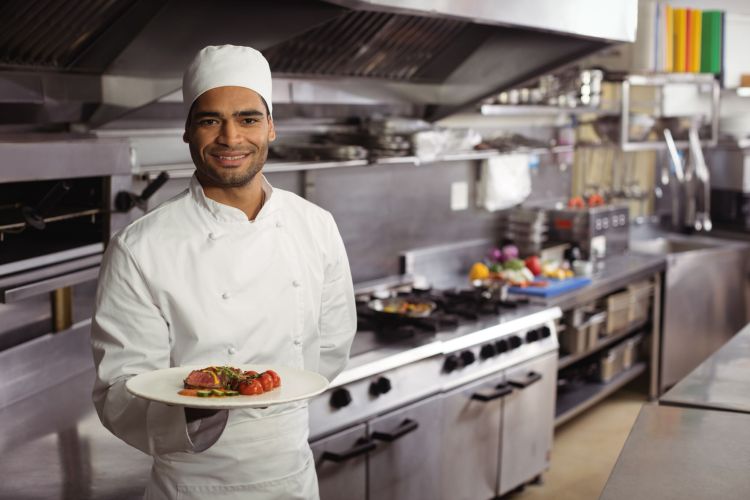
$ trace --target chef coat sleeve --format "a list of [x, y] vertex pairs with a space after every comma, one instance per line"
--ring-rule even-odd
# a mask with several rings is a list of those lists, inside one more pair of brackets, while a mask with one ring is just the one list
[[324, 276], [319, 330], [321, 338], [319, 372], [329, 380], [333, 380], [345, 367], [348, 360], [350, 348], [356, 331], [357, 322], [352, 277], [344, 244], [332, 215], [327, 214], [329, 219], [327, 235], [329, 250]]
[[207, 429], [205, 433], [193, 436], [195, 442], [191, 439], [183, 408], [149, 401], [131, 395], [125, 387], [126, 381], [137, 374], [170, 367], [170, 341], [168, 324], [156, 304], [147, 282], [132, 253], [120, 238], [114, 237], [110, 243], [104, 257], [100, 273], [92, 326], [91, 340], [96, 370], [96, 378], [93, 393], [94, 404], [103, 425], [121, 439], [139, 450], [152, 455], [180, 451], [203, 451], [219, 438], [226, 422], [227, 412], [220, 412], [211, 419], [213, 425], [192, 425], [190, 430], [196, 432], [200, 429]]

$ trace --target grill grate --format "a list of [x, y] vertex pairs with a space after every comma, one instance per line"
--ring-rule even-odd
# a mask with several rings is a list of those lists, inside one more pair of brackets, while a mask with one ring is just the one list
[[264, 52], [274, 73], [325, 76], [371, 77], [403, 81], [418, 80], [420, 70], [436, 57], [454, 41], [469, 23], [456, 20], [364, 11], [352, 11]]
[[138, 0], [4, 0], [0, 5], [0, 65], [64, 68], [69, 68], [82, 53], [121, 15]]

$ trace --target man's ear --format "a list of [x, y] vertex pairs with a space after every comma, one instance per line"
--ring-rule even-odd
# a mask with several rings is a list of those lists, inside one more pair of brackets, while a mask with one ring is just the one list
[[268, 118], [269, 125], [269, 129], [268, 138], [269, 142], [273, 142], [276, 138], [276, 134], [272, 116], [269, 115]]
[[187, 128], [183, 134], [182, 138], [184, 143], [188, 143], [188, 137]]

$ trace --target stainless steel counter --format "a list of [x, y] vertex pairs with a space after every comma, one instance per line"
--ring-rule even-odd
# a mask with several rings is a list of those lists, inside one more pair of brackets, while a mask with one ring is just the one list
[[660, 404], [713, 409], [750, 413], [750, 323], [739, 332], [717, 352], [711, 356], [660, 398]]
[[547, 299], [543, 302], [549, 306], [557, 306], [564, 310], [578, 305], [587, 303], [609, 293], [616, 291], [636, 281], [647, 278], [656, 273], [664, 271], [666, 267], [666, 260], [664, 256], [643, 254], [631, 252], [607, 257], [592, 278], [592, 284], [578, 290]]
[[747, 444], [750, 440], [750, 415], [708, 410], [668, 407], [649, 404], [643, 407], [626, 442], [599, 500], [665, 499], [686, 500], [727, 499], [746, 499], [750, 490], [750, 455]]

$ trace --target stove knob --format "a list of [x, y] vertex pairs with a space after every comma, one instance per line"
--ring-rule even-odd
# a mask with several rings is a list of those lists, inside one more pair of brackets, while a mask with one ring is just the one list
[[545, 326], [544, 326], [539, 329], [541, 337], [542, 338], [547, 338], [551, 336], [551, 331], [549, 327]]
[[341, 388], [336, 390], [331, 394], [330, 403], [331, 406], [337, 409], [343, 408], [351, 403], [352, 399], [350, 392], [346, 388]]
[[472, 351], [468, 350], [466, 350], [462, 352], [461, 351], [460, 356], [464, 366], [470, 365], [470, 364], [474, 363], [475, 359], [476, 359], [475, 355]]
[[509, 337], [510, 350], [514, 349], [518, 348], [521, 344], [522, 342], [520, 337], [516, 335], [512, 335], [514, 336]]
[[526, 342], [528, 343], [536, 341], [540, 338], [540, 333], [536, 330], [529, 330], [526, 335]]
[[481, 347], [480, 352], [480, 358], [483, 359], [488, 359], [496, 355], [497, 354], [495, 345], [491, 344], [486, 344]]
[[443, 368], [446, 373], [449, 373], [455, 370], [459, 365], [459, 360], [457, 356], [453, 355], [449, 355], [445, 360]]
[[498, 354], [506, 353], [509, 349], [509, 345], [507, 340], [503, 339], [502, 339], [495, 342], [495, 347]]
[[369, 388], [369, 392], [372, 396], [376, 396], [387, 393], [391, 390], [391, 384], [390, 380], [384, 377], [381, 377], [371, 383]]

